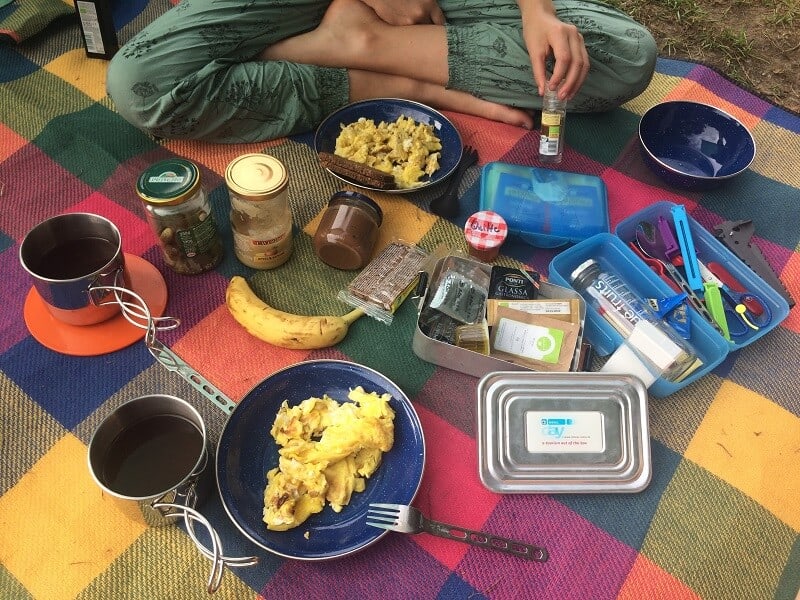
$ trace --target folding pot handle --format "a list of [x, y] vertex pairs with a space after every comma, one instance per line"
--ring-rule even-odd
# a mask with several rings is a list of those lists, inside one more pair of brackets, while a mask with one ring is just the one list
[[[156, 501], [151, 506], [156, 509], [170, 509], [174, 512], [163, 513], [167, 517], [183, 517], [187, 531], [198, 549], [205, 557], [212, 561], [212, 565], [208, 579], [207, 590], [209, 594], [216, 592], [220, 586], [225, 566], [231, 568], [236, 567], [253, 566], [257, 564], [259, 559], [255, 556], [243, 557], [230, 557], [224, 556], [221, 541], [218, 534], [205, 517], [195, 509], [185, 505], [167, 502], [160, 502]], [[199, 523], [206, 529], [211, 542], [210, 549], [199, 540], [194, 530], [194, 523]]]

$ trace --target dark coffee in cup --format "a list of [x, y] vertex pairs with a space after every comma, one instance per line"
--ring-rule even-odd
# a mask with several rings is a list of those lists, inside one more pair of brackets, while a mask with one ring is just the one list
[[38, 224], [24, 238], [20, 247], [20, 263], [32, 277], [34, 286], [52, 315], [61, 322], [71, 325], [93, 325], [104, 321], [118, 314], [121, 306], [115, 300], [113, 288], [129, 288], [130, 284], [126, 269], [119, 230], [112, 222], [101, 216], [89, 213], [69, 213], [50, 218]]
[[[204, 500], [210, 490], [213, 474], [207, 446], [205, 425], [198, 411], [184, 400], [170, 395], [152, 394], [129, 401], [115, 409], [97, 428], [89, 444], [88, 457], [90, 471], [97, 484], [110, 495], [118, 500], [122, 511], [135, 520], [143, 520], [147, 525], [158, 526], [174, 523], [174, 519], [168, 517], [175, 509], [175, 505], [193, 507]], [[167, 503], [167, 508], [158, 508], [161, 502]]]

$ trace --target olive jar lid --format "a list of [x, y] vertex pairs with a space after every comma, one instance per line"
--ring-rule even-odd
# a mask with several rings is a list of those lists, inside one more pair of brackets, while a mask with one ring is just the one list
[[179, 158], [174, 158], [161, 161], [152, 165], [141, 174], [137, 183], [137, 193], [145, 202], [161, 205], [179, 204], [195, 193], [200, 185], [200, 173], [198, 167], [191, 161]]
[[288, 175], [287, 170], [281, 161], [269, 155], [261, 153], [252, 153], [238, 156], [230, 162], [226, 169], [225, 177], [226, 183], [230, 191], [244, 199], [256, 201], [267, 200], [281, 192], [288, 185]]
[[646, 386], [637, 377], [617, 374], [579, 372], [557, 373], [515, 372], [490, 372], [479, 381], [477, 393], [479, 477], [487, 488], [500, 493], [582, 493], [639, 492], [649, 485], [652, 472]]

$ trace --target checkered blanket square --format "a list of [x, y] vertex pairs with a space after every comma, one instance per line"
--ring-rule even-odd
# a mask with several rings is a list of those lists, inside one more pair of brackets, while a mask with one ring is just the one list
[[[120, 228], [125, 253], [152, 264], [164, 278], [169, 295], [165, 313], [181, 318], [181, 326], [161, 335], [163, 342], [233, 401], [240, 401], [254, 385], [279, 369], [309, 359], [337, 359], [364, 364], [393, 380], [414, 403], [426, 440], [425, 470], [414, 504], [435, 520], [535, 543], [549, 549], [549, 561], [537, 563], [425, 534], [389, 533], [362, 551], [325, 562], [279, 557], [251, 543], [231, 522], [215, 489], [200, 509], [219, 534], [226, 556], [257, 555], [259, 565], [228, 570], [216, 595], [222, 598], [410, 598], [756, 600], [797, 598], [800, 580], [800, 307], [758, 341], [731, 354], [707, 375], [667, 397], [648, 399], [653, 478], [646, 490], [631, 494], [497, 494], [482, 485], [477, 468], [476, 377], [423, 361], [411, 349], [418, 307], [406, 300], [389, 326], [368, 317], [357, 320], [339, 345], [316, 351], [286, 350], [256, 340], [234, 321], [224, 302], [227, 282], [242, 274], [268, 303], [299, 314], [342, 314], [348, 310], [336, 296], [354, 275], [325, 266], [314, 255], [312, 238], [328, 200], [343, 184], [318, 165], [312, 133], [261, 143], [233, 145], [151, 139], [119, 117], [105, 90], [106, 61], [87, 58], [70, 2], [22, 2], [0, 7], [1, 30], [18, 32], [0, 46], [0, 430], [0, 597], [9, 599], [124, 598], [173, 600], [205, 597], [209, 565], [183, 527], [148, 527], [131, 518], [95, 484], [87, 467], [87, 446], [97, 425], [120, 403], [153, 392], [184, 397], [201, 412], [214, 446], [227, 417], [181, 377], [164, 369], [140, 342], [92, 357], [51, 350], [33, 336], [23, 316], [33, 283], [18, 259], [21, 240], [36, 223], [63, 212], [89, 212], [105, 216]], [[709, 228], [723, 221], [753, 219], [756, 242], [795, 299], [800, 291], [800, 117], [741, 88], [707, 66], [661, 58], [653, 82], [641, 96], [606, 114], [568, 116], [563, 170], [600, 176], [607, 187], [611, 226], [657, 201], [683, 204], [692, 218]], [[757, 156], [749, 169], [728, 184], [707, 192], [683, 192], [666, 185], [645, 166], [637, 143], [638, 118], [652, 105], [673, 98], [709, 102], [738, 117], [756, 138]], [[165, 263], [136, 192], [136, 178], [152, 163], [172, 156], [190, 159], [200, 168], [225, 245], [225, 258], [215, 269], [197, 276], [176, 275]], [[385, 213], [377, 248], [399, 238], [430, 251], [442, 245], [465, 252], [464, 223], [479, 207], [479, 168], [492, 160], [537, 166], [537, 133], [461, 114], [445, 113], [480, 158], [461, 183], [461, 213], [453, 219], [438, 218], [428, 210], [437, 188], [404, 195], [371, 193]], [[281, 268], [256, 272], [237, 261], [232, 250], [225, 168], [232, 159], [248, 152], [268, 152], [290, 168], [289, 196], [295, 225], [293, 257]], [[496, 262], [539, 272], [545, 280], [555, 251], [509, 239]], [[122, 43], [171, 5], [167, 0], [118, 3], [116, 22]], [[38, 21], [11, 13], [41, 3]]]

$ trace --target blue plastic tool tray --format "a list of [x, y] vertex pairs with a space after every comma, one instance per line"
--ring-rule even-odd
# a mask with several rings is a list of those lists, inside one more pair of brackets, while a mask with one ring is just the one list
[[[689, 216], [690, 229], [698, 256], [706, 262], [720, 262], [747, 289], [758, 294], [772, 311], [771, 323], [739, 340], [728, 341], [698, 313], [691, 309], [690, 341], [704, 365], [682, 381], [677, 383], [660, 378], [649, 387], [651, 395], [659, 397], [667, 396], [706, 375], [724, 360], [728, 353], [748, 345], [774, 329], [789, 314], [789, 306], [783, 297], [731, 252], [709, 232]], [[598, 234], [563, 251], [554, 257], [549, 267], [549, 282], [571, 288], [570, 273], [581, 264], [592, 257], [602, 265], [619, 273], [641, 298], [668, 297], [676, 293], [626, 245], [635, 238], [636, 227], [641, 220], [654, 220], [663, 215], [671, 220], [671, 208], [676, 204], [669, 202], [658, 202], [632, 215], [618, 224], [614, 234]], [[584, 336], [600, 357], [610, 355], [622, 344], [623, 338], [604, 318], [591, 307], [587, 307]]]
[[[765, 301], [772, 314], [772, 322], [756, 331], [753, 331], [743, 338], [729, 341], [730, 350], [736, 350], [752, 343], [773, 329], [789, 315], [789, 305], [783, 297], [719, 241], [706, 229], [690, 216], [687, 218], [698, 258], [706, 263], [717, 262], [721, 264], [748, 290], [756, 294]], [[655, 221], [661, 215], [671, 221], [671, 210], [676, 204], [665, 201], [651, 205], [619, 223], [615, 229], [615, 233], [623, 242], [627, 243], [635, 239], [635, 233], [638, 223], [643, 220]]]
[[492, 210], [502, 216], [507, 223], [510, 235], [518, 237], [531, 245], [546, 248], [553, 248], [581, 241], [598, 233], [610, 231], [606, 186], [601, 178], [596, 176], [513, 164], [495, 161], [487, 164], [482, 168], [480, 187], [480, 210]]

